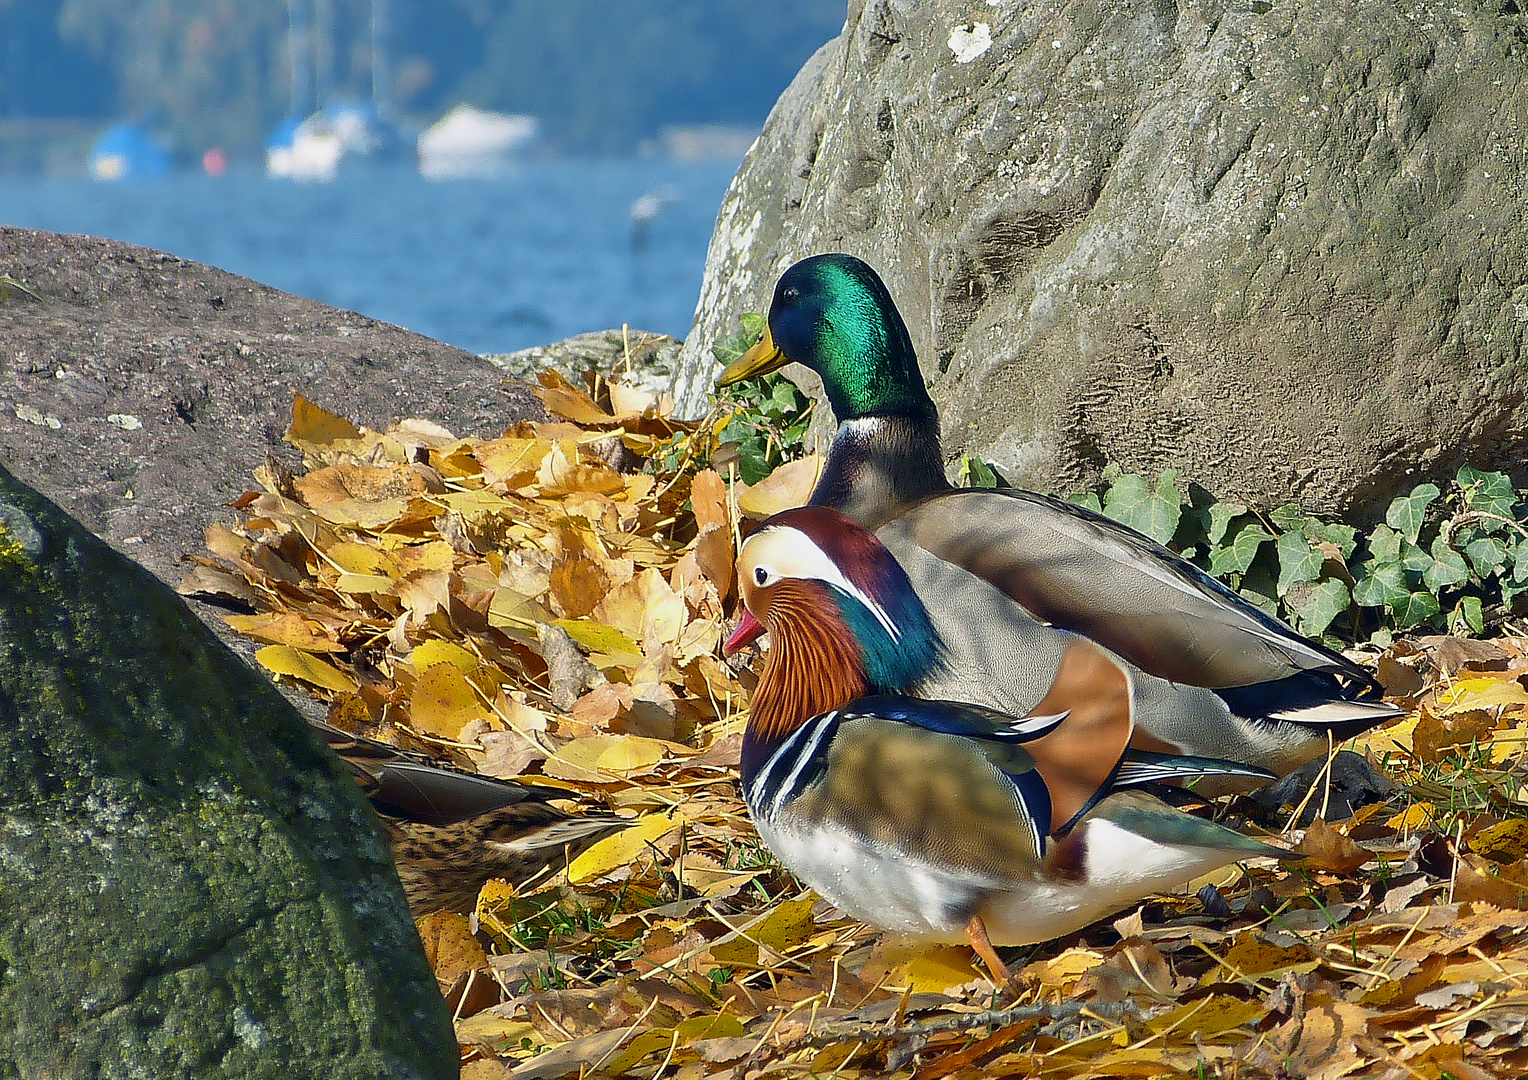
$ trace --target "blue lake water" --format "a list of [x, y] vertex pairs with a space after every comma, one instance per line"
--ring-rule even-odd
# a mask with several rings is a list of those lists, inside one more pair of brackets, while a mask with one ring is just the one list
[[[681, 337], [689, 331], [714, 218], [736, 164], [614, 160], [535, 162], [492, 180], [428, 182], [406, 167], [352, 172], [329, 184], [295, 184], [248, 172], [215, 179], [190, 173], [155, 182], [106, 184], [75, 178], [0, 176], [0, 223], [107, 237], [152, 247], [399, 325], [479, 353], [509, 351], [624, 323]], [[628, 207], [640, 195], [661, 188], [674, 197], [650, 224], [644, 244], [635, 245]]]

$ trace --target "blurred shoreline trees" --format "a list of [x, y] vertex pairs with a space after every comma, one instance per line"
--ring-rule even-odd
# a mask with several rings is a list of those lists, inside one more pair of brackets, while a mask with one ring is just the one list
[[[758, 124], [804, 60], [842, 28], [846, 0], [415, 0], [387, 0], [386, 39], [392, 105], [403, 116], [427, 123], [459, 102], [538, 116], [552, 149], [573, 154], [625, 154], [669, 124]], [[188, 155], [218, 145], [243, 158], [254, 157], [268, 134], [291, 109], [287, 0], [0, 0], [0, 120], [23, 121], [58, 116], [146, 120]], [[309, 41], [326, 101], [371, 98], [372, 0], [306, 0], [300, 7], [319, 16]]]

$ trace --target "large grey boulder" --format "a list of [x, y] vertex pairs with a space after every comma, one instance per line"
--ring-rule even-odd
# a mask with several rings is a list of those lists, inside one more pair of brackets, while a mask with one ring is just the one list
[[1466, 462], [1510, 467], [1527, 456], [1528, 218], [1521, 207], [1528, 163], [1528, 25], [1517, 4], [1318, 0], [1028, 4], [1012, 0], [853, 0], [843, 35], [817, 54], [782, 97], [721, 207], [693, 332], [680, 363], [685, 404], [696, 412], [714, 370], [708, 345], [745, 311], [764, 311], [777, 273], [795, 259], [824, 250], [850, 251], [879, 268], [907, 319], [944, 420], [947, 454], [970, 450], [995, 461], [1014, 482], [1067, 490], [1094, 480], [1106, 461], [1144, 472], [1171, 465], [1217, 493], [1273, 504], [1296, 496], [1312, 508], [1371, 517], [1396, 490]]
[[0, 1077], [436, 1078], [457, 1076], [458, 1051], [444, 1004], [425, 961], [379, 826], [354, 783], [275, 690], [215, 639], [167, 587], [0, 468]]
[[[207, 525], [232, 516], [225, 507], [252, 486], [252, 472], [270, 457], [297, 469], [302, 455], [284, 441], [296, 392], [351, 420], [379, 430], [404, 417], [425, 417], [463, 436], [492, 437], [520, 420], [545, 415], [528, 388], [482, 357], [387, 324], [286, 293], [213, 267], [112, 240], [0, 226], [0, 270], [30, 291], [0, 286], [0, 461], [107, 541], [175, 586], [185, 574], [184, 555], [203, 550]], [[253, 651], [223, 624], [221, 608], [199, 610], [221, 638], [245, 656]]]

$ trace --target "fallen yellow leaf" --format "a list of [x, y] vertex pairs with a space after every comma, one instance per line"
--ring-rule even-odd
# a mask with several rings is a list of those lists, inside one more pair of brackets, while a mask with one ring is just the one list
[[1521, 723], [1508, 730], [1498, 731], [1493, 735], [1490, 746], [1492, 764], [1501, 764], [1520, 754], [1528, 743], [1528, 723]]
[[397, 522], [408, 508], [411, 500], [404, 498], [397, 498], [373, 501], [348, 498], [324, 504], [313, 511], [318, 517], [333, 525], [375, 531]]
[[1104, 962], [1104, 956], [1092, 950], [1073, 948], [1048, 961], [1038, 961], [1027, 966], [1024, 971], [1043, 985], [1050, 986], [1064, 986], [1074, 982], [1082, 975]]
[[902, 963], [893, 966], [887, 977], [888, 985], [910, 988], [915, 993], [929, 992], [944, 993], [954, 988], [986, 977], [975, 965], [973, 952], [969, 947], [955, 946], [938, 946], [920, 950], [917, 954]]
[[684, 819], [657, 813], [647, 815], [619, 833], [603, 838], [573, 860], [568, 869], [568, 881], [573, 884], [587, 883], [633, 862], [652, 844], [681, 827]]
[[629, 735], [616, 738], [601, 752], [595, 763], [596, 768], [606, 772], [627, 774], [648, 772], [665, 757], [665, 743], [651, 739]]
[[256, 651], [255, 658], [259, 664], [275, 674], [288, 676], [328, 690], [354, 693], [358, 688], [357, 684], [348, 676], [308, 653], [283, 644], [273, 644]]
[[1438, 711], [1441, 716], [1465, 711], [1513, 705], [1528, 705], [1528, 693], [1520, 684], [1513, 680], [1478, 678], [1458, 681], [1438, 697]]
[[341, 573], [334, 585], [335, 590], [343, 593], [356, 594], [389, 594], [395, 589], [396, 581], [392, 578], [384, 575], [353, 573]]
[[480, 663], [477, 657], [466, 649], [451, 642], [435, 639], [429, 639], [416, 646], [410, 655], [409, 659], [415, 670], [422, 673], [440, 664], [448, 664], [467, 676], [479, 669]]
[[1390, 818], [1386, 821], [1387, 826], [1398, 831], [1413, 832], [1427, 827], [1435, 816], [1435, 809], [1430, 803], [1414, 803], [1404, 811]]
[[557, 619], [552, 623], [564, 629], [575, 642], [594, 652], [628, 656], [623, 662], [633, 667], [640, 660], [641, 649], [631, 638], [614, 627], [588, 619]]
[[741, 512], [752, 518], [762, 519], [780, 511], [805, 504], [821, 470], [821, 457], [816, 454], [781, 465], [759, 483], [747, 488], [738, 498], [738, 506]]
[[346, 649], [331, 637], [316, 632], [309, 621], [294, 613], [263, 613], [254, 615], [228, 615], [223, 617], [225, 622], [237, 632], [257, 640], [289, 646], [310, 653], [342, 653]]
[[1173, 1031], [1186, 1040], [1195, 1035], [1211, 1036], [1232, 1030], [1254, 1022], [1265, 1014], [1266, 1004], [1260, 1001], [1248, 1001], [1220, 995], [1185, 1004], [1149, 1021], [1147, 1025], [1154, 1033]]
[[462, 672], [450, 663], [441, 663], [429, 668], [421, 674], [413, 689], [410, 710], [413, 726], [419, 730], [438, 737], [454, 739], [469, 721], [490, 717], [491, 711], [481, 700]]
[[287, 441], [300, 447], [309, 446], [325, 446], [340, 440], [353, 440], [361, 437], [361, 431], [351, 422], [322, 408], [299, 393], [294, 396], [292, 421], [286, 436]]

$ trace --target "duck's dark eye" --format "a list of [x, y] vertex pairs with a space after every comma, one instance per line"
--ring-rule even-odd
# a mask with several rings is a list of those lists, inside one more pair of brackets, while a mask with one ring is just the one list
[[782, 290], [781, 297], [783, 301], [788, 303], [793, 302], [799, 299], [800, 293], [799, 289], [794, 286], [790, 286]]
[[768, 573], [764, 567], [757, 567], [754, 573], [754, 577], [757, 584], [761, 586], [765, 584], [768, 579]]

